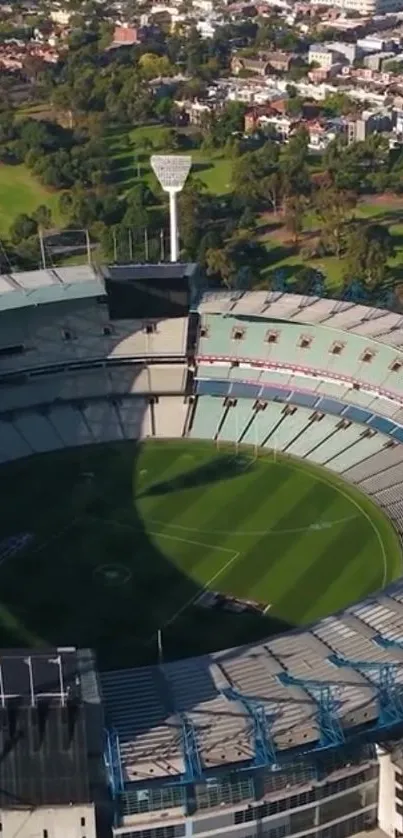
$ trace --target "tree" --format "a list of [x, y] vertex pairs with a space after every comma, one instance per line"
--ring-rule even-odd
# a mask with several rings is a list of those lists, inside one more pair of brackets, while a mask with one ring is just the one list
[[302, 127], [297, 129], [290, 139], [281, 156], [280, 163], [280, 170], [283, 176], [284, 192], [285, 195], [308, 195], [311, 189], [311, 178], [308, 166], [309, 152], [309, 135], [305, 127]]
[[307, 165], [308, 160], [309, 150], [309, 134], [306, 128], [302, 126], [295, 131], [290, 138], [288, 143], [285, 148], [282, 157], [284, 166], [291, 169]]
[[228, 287], [232, 287], [236, 274], [236, 266], [228, 248], [209, 248], [206, 253], [207, 274], [219, 277], [224, 285]]
[[232, 190], [238, 206], [240, 202], [244, 206], [246, 205], [255, 208], [259, 202], [259, 196], [261, 185], [262, 172], [255, 152], [250, 152], [243, 155], [235, 160], [232, 169]]
[[321, 106], [322, 112], [328, 117], [337, 117], [349, 114], [353, 111], [355, 107], [354, 103], [345, 92], [337, 92], [326, 97]]
[[244, 130], [244, 118], [246, 110], [246, 104], [236, 101], [234, 102], [229, 102], [220, 114], [212, 119], [210, 131], [214, 145], [218, 147], [222, 147], [229, 137]]
[[296, 96], [295, 97], [289, 98], [286, 104], [286, 111], [288, 116], [296, 118], [302, 116], [304, 101], [300, 97]]
[[316, 213], [321, 223], [321, 240], [325, 247], [333, 253], [340, 259], [346, 223], [351, 214], [351, 212], [356, 205], [357, 199], [354, 193], [332, 187], [323, 186], [315, 195], [314, 204]]
[[24, 213], [18, 215], [10, 227], [10, 236], [12, 241], [16, 244], [35, 235], [38, 229], [38, 225], [35, 219], [25, 213]]
[[304, 217], [306, 206], [303, 196], [293, 195], [286, 198], [284, 210], [285, 216], [285, 225], [287, 230], [291, 233], [294, 244], [298, 245], [301, 234], [303, 230]]
[[386, 278], [388, 259], [394, 256], [394, 246], [393, 239], [388, 228], [378, 224], [369, 224], [365, 227], [356, 225], [349, 236], [346, 255], [346, 276], [350, 279], [363, 281], [372, 289], [382, 284]]
[[253, 287], [254, 281], [260, 278], [261, 270], [267, 258], [267, 252], [262, 244], [253, 240], [248, 230], [236, 230], [226, 243], [224, 247], [207, 249], [206, 256], [207, 273], [220, 278], [223, 284], [228, 287], [249, 288]]
[[269, 200], [273, 211], [275, 214], [277, 212], [280, 206], [281, 199], [283, 192], [283, 180], [280, 171], [275, 171], [267, 177], [264, 181], [263, 189]]
[[174, 74], [174, 68], [167, 56], [160, 56], [150, 52], [142, 55], [139, 60], [139, 66], [142, 78], [149, 80], [161, 77], [170, 76]]
[[185, 250], [189, 258], [195, 258], [199, 247], [200, 232], [203, 228], [206, 215], [206, 199], [200, 186], [190, 177], [185, 186], [178, 199], [178, 210], [180, 221], [181, 239]]
[[47, 205], [40, 204], [33, 213], [32, 217], [39, 227], [46, 229], [51, 227], [52, 219], [52, 214], [50, 209]]

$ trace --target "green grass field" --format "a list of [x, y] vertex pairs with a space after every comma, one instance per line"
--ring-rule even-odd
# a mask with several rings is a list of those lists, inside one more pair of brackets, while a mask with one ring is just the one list
[[[155, 183], [149, 160], [152, 153], [188, 153], [192, 155], [193, 175], [201, 181], [212, 194], [224, 194], [230, 192], [233, 162], [220, 151], [209, 153], [196, 149], [182, 152], [168, 148], [165, 142], [168, 128], [158, 125], [143, 125], [128, 130], [112, 131], [108, 139], [111, 157], [114, 167], [115, 181], [124, 193], [131, 188], [138, 178], [139, 172], [144, 182]], [[149, 148], [143, 145], [145, 141], [149, 143]]]
[[[141, 446], [125, 443], [60, 452], [13, 463], [0, 469], [2, 512], [0, 528], [0, 643], [4, 645], [78, 644], [96, 647], [101, 666], [124, 666], [156, 660], [156, 631], [161, 627], [165, 657], [193, 654], [257, 639], [276, 631], [304, 624], [336, 610], [386, 584], [401, 573], [401, 555], [398, 537], [384, 514], [367, 499], [323, 470], [270, 454], [254, 459], [249, 448], [236, 453], [233, 448], [216, 449], [211, 443], [155, 441]], [[205, 588], [263, 602], [267, 608], [265, 616], [206, 609], [194, 603]], [[8, 538], [28, 532], [33, 540], [8, 557], [4, 551]]]
[[59, 194], [43, 187], [40, 183], [29, 171], [25, 165], [8, 165], [0, 164], [0, 236], [8, 234], [10, 226], [18, 214], [23, 213], [31, 214], [41, 203], [47, 206], [52, 210], [53, 221], [56, 226], [60, 221], [60, 215], [58, 209], [58, 202]]
[[[346, 270], [346, 265], [344, 257], [329, 256], [307, 259], [302, 258], [301, 251], [307, 243], [303, 236], [300, 250], [284, 243], [284, 228], [270, 230], [270, 223], [269, 228], [261, 238], [268, 251], [269, 264], [263, 271], [261, 287], [265, 287], [265, 280], [275, 270], [282, 269], [288, 279], [292, 282], [303, 268], [311, 267], [321, 271], [325, 277], [325, 282], [328, 293], [338, 293], [342, 284]], [[403, 208], [400, 196], [390, 195], [379, 201], [369, 199], [360, 201], [352, 214], [357, 221], [366, 221], [387, 226], [394, 240], [395, 253], [394, 257], [389, 259], [390, 275], [389, 281], [392, 285], [403, 280]], [[304, 223], [304, 233], [319, 233], [317, 218], [312, 214], [307, 213]]]

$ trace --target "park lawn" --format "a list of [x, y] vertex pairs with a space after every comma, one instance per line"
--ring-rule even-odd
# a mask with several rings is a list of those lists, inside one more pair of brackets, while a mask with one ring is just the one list
[[[280, 270], [284, 272], [285, 279], [291, 283], [297, 278], [298, 272], [304, 268], [309, 267], [319, 270], [324, 274], [326, 287], [329, 293], [338, 293], [342, 284], [345, 272], [345, 260], [330, 256], [303, 260], [300, 253], [284, 242], [284, 227], [279, 227], [260, 236], [260, 240], [266, 245], [269, 262], [262, 272], [262, 287], [266, 284], [267, 279], [276, 271]], [[389, 265], [392, 270], [391, 281], [403, 281], [403, 203], [401, 198], [390, 196], [390, 202], [370, 200], [360, 202], [355, 209], [353, 214], [355, 218], [387, 225], [391, 234], [394, 238], [395, 254], [393, 258], [389, 260]], [[304, 226], [306, 232], [313, 233], [318, 229], [318, 221], [313, 213], [307, 213]], [[301, 250], [305, 247], [302, 243]]]
[[16, 216], [22, 213], [30, 214], [41, 204], [48, 206], [52, 211], [53, 220], [57, 226], [61, 218], [58, 209], [58, 203], [59, 193], [46, 188], [33, 176], [25, 165], [10, 165], [0, 164], [0, 235], [7, 236], [11, 225]]
[[[4, 514], [0, 524], [0, 555], [12, 538], [26, 533], [31, 538], [0, 566], [0, 639], [4, 646], [73, 644], [95, 648], [100, 666], [118, 667], [155, 661], [157, 630], [163, 630], [166, 657], [178, 657], [253, 641], [292, 626], [300, 626], [335, 611], [383, 586], [400, 574], [401, 550], [397, 534], [382, 512], [370, 500], [326, 470], [263, 450], [257, 460], [252, 449], [225, 444], [218, 449], [211, 441], [152, 441], [140, 446], [132, 442], [92, 446], [45, 454], [8, 464], [0, 469]], [[223, 609], [213, 610], [195, 604], [205, 589], [259, 602], [267, 614], [234, 614]]]
[[[193, 162], [192, 174], [201, 181], [212, 194], [224, 194], [230, 191], [231, 185], [232, 161], [219, 152], [205, 153], [198, 149], [180, 151], [166, 147], [164, 143], [164, 137], [167, 132], [167, 127], [156, 125], [140, 126], [124, 131], [111, 132], [110, 139], [111, 154], [115, 167], [115, 182], [125, 192], [135, 184], [139, 176], [151, 185], [155, 183], [149, 161], [150, 156], [154, 153], [190, 154]], [[150, 147], [143, 148], [143, 144], [146, 140], [151, 143]]]

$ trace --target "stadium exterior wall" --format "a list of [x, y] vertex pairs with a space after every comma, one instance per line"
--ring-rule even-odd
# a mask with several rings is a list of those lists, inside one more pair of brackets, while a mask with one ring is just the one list
[[70, 805], [64, 806], [47, 807], [42, 806], [31, 809], [21, 808], [0, 810], [0, 818], [2, 838], [13, 838], [17, 835], [21, 838], [58, 838], [96, 838], [97, 834], [96, 830], [95, 809], [94, 805]]
[[[359, 831], [374, 828], [377, 823], [379, 780], [379, 769], [375, 749], [362, 749], [350, 756], [351, 764], [345, 759], [306, 763], [301, 762], [278, 776], [268, 771], [258, 771], [244, 778], [238, 773], [188, 788], [183, 795], [183, 806], [145, 812], [129, 813], [123, 815], [114, 828], [114, 834], [133, 838], [178, 838], [191, 835], [206, 836], [217, 834], [223, 836], [284, 838], [288, 836], [327, 838], [343, 838]], [[132, 811], [136, 801], [145, 804], [147, 797], [151, 806], [156, 804], [158, 798], [167, 805], [170, 794], [168, 785], [163, 790], [150, 786], [146, 789], [126, 791], [125, 798], [132, 797]], [[176, 796], [171, 791], [171, 801]]]

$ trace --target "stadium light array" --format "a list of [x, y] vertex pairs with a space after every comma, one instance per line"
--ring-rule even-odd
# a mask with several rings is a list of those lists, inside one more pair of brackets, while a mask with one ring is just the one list
[[178, 262], [179, 246], [177, 206], [177, 195], [183, 188], [192, 164], [191, 156], [187, 155], [153, 155], [151, 158], [151, 166], [163, 190], [169, 194], [170, 212], [170, 258], [171, 262]]

